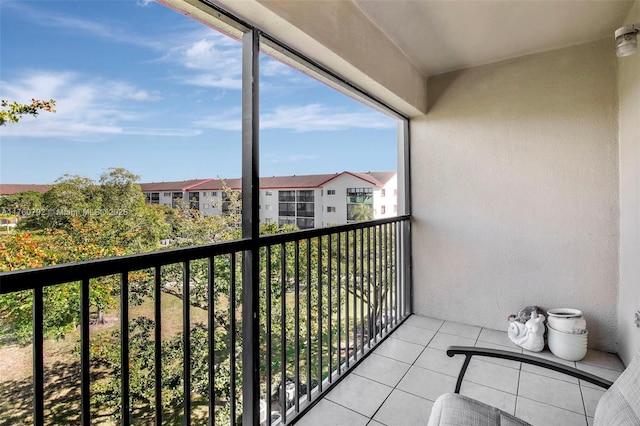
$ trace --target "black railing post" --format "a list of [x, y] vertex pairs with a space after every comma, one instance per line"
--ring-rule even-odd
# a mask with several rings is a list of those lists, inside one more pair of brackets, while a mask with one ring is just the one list
[[242, 288], [242, 351], [243, 373], [242, 381], [243, 409], [243, 424], [247, 426], [260, 424], [260, 409], [259, 405], [260, 389], [259, 362], [259, 247], [258, 241], [259, 235], [259, 88], [259, 32], [254, 29], [243, 34], [242, 43], [242, 187], [242, 230], [243, 238], [250, 238], [252, 242], [250, 249], [244, 252], [242, 272], [243, 283]]
[[90, 320], [89, 312], [90, 308], [90, 281], [86, 277], [81, 283], [81, 362], [81, 423], [84, 425], [90, 425], [90, 336], [89, 322]]
[[43, 287], [34, 288], [33, 309], [33, 363], [34, 377], [33, 375], [34, 398], [34, 425], [40, 425], [44, 424], [44, 342], [43, 319], [44, 304], [43, 301]]

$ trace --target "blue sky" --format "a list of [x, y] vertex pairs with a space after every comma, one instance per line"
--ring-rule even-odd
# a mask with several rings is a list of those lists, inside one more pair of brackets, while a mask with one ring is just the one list
[[[240, 145], [241, 69], [240, 43], [155, 2], [147, 1], [0, 1], [0, 97], [27, 103], [32, 98], [57, 100], [56, 114], [43, 113], [36, 119], [29, 117], [18, 123], [0, 127], [0, 183], [49, 183], [66, 173], [96, 178], [108, 167], [124, 167], [139, 175], [144, 182], [213, 177], [239, 177], [241, 173]], [[261, 57], [260, 170], [262, 176], [338, 172], [343, 171], [396, 170], [396, 121], [268, 57]]]

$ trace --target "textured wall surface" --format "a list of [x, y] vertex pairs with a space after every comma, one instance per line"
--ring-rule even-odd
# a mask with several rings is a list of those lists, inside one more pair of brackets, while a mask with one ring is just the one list
[[572, 307], [584, 310], [590, 334], [590, 347], [616, 351], [618, 284], [618, 245], [619, 241], [617, 61], [611, 40], [609, 39], [431, 77], [428, 86], [430, 111], [425, 116], [412, 120], [412, 164], [414, 307], [415, 313], [506, 330], [508, 315], [534, 303], [544, 308]]
[[[620, 108], [619, 119], [620, 203], [620, 275], [619, 308], [619, 354], [627, 365], [635, 352], [640, 348], [640, 328], [636, 327], [633, 320], [635, 312], [640, 310], [640, 53], [636, 53], [634, 56], [619, 58], [619, 96]], [[625, 22], [627, 24], [640, 22], [640, 1], [636, 1]]]

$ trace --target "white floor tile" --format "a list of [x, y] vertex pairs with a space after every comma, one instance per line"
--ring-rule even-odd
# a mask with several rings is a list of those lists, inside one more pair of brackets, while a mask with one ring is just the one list
[[379, 410], [374, 417], [375, 420], [389, 426], [402, 426], [425, 425], [430, 415], [433, 402], [405, 392], [396, 389], [390, 395]]
[[450, 321], [445, 321], [439, 331], [449, 334], [451, 334], [462, 337], [475, 340], [477, 339], [481, 331], [481, 327], [474, 326], [456, 322]]
[[342, 426], [346, 425], [353, 426], [366, 426], [370, 419], [340, 405], [325, 399], [322, 400], [305, 415], [300, 420], [296, 425], [309, 426]]
[[[614, 370], [606, 368], [598, 367], [592, 365], [580, 363], [577, 367], [579, 369], [588, 372], [597, 376], [611, 381], [615, 381], [620, 375], [621, 371]], [[602, 388], [594, 384], [580, 380], [580, 384], [584, 386], [589, 387], [596, 389], [602, 389]]]
[[512, 368], [494, 364], [473, 358], [470, 363], [463, 381], [469, 381], [474, 383], [488, 386], [495, 389], [516, 395], [518, 388], [518, 379], [521, 371]]
[[331, 401], [348, 408], [369, 418], [371, 418], [378, 408], [391, 392], [393, 388], [354, 374], [350, 374], [330, 392], [325, 398]]
[[[487, 357], [479, 357], [476, 359], [495, 364], [506, 366], [511, 368], [520, 369], [521, 363], [517, 361], [513, 361], [504, 359]], [[475, 346], [478, 347], [496, 349], [508, 351], [518, 353], [522, 353], [522, 349], [518, 347], [509, 347], [491, 343], [489, 342], [477, 341]]]
[[608, 353], [606, 352], [589, 349], [586, 356], [582, 360], [577, 362], [578, 366], [585, 364], [619, 371], [623, 371], [625, 369], [624, 365], [620, 359], [617, 354]]
[[553, 425], [572, 426], [584, 426], [587, 424], [585, 415], [576, 413], [525, 398], [518, 396], [516, 404], [516, 416], [532, 424], [532, 426], [549, 426]]
[[587, 416], [594, 417], [596, 408], [599, 401], [602, 396], [605, 392], [604, 390], [596, 389], [587, 387], [583, 387], [581, 389]]
[[518, 391], [518, 395], [523, 397], [584, 415], [584, 407], [580, 390], [578, 385], [547, 377], [522, 371], [520, 377], [520, 382]]
[[395, 338], [413, 343], [419, 344], [425, 346], [429, 343], [436, 333], [436, 331], [412, 326], [404, 324], [396, 330], [392, 335]]
[[385, 426], [385, 425], [374, 420], [372, 420], [366, 425], [369, 426]]
[[536, 374], [556, 379], [565, 381], [569, 383], [578, 384], [578, 379], [568, 375], [557, 372], [553, 370], [548, 369], [524, 363], [522, 363], [522, 370], [534, 374]]
[[448, 357], [446, 352], [440, 350], [427, 347], [422, 353], [413, 365], [455, 377], [457, 378], [464, 360], [464, 357], [460, 356]]
[[424, 348], [424, 346], [408, 342], [400, 339], [396, 339], [391, 336], [378, 347], [373, 353], [391, 358], [392, 358], [405, 363], [412, 364], [418, 357]]
[[478, 337], [478, 341], [486, 342], [517, 349], [521, 349], [521, 347], [512, 342], [509, 338], [506, 331], [506, 326], [504, 330], [495, 330], [483, 328]]
[[528, 355], [546, 359], [552, 361], [575, 368], [577, 364], [573, 361], [569, 361], [556, 357], [550, 350], [546, 349], [540, 352], [534, 352], [523, 350], [523, 354], [527, 354]]
[[477, 340], [462, 337], [441, 332], [438, 332], [429, 343], [428, 347], [445, 351], [449, 346], [474, 346]]
[[396, 388], [417, 396], [433, 401], [443, 394], [449, 392], [453, 392], [455, 388], [456, 379], [450, 376], [413, 366], [400, 382]]
[[412, 315], [406, 320], [404, 324], [436, 331], [441, 327], [444, 322], [443, 320], [422, 316], [416, 315]]
[[353, 373], [386, 385], [392, 387], [396, 386], [402, 377], [403, 377], [412, 365], [405, 363], [373, 353], [356, 368]]

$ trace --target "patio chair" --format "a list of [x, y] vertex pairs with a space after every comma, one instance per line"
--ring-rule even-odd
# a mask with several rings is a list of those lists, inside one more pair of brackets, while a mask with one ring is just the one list
[[640, 352], [637, 353], [631, 363], [615, 382], [608, 381], [586, 372], [538, 357], [506, 351], [473, 347], [452, 346], [447, 349], [447, 356], [452, 357], [458, 353], [466, 356], [456, 384], [455, 393], [444, 394], [437, 399], [433, 407], [428, 426], [488, 426], [496, 425], [520, 426], [530, 424], [496, 408], [459, 394], [460, 388], [469, 363], [473, 356], [478, 356], [507, 359], [534, 365], [560, 372], [607, 389], [597, 405], [594, 420], [594, 426], [640, 426]]

